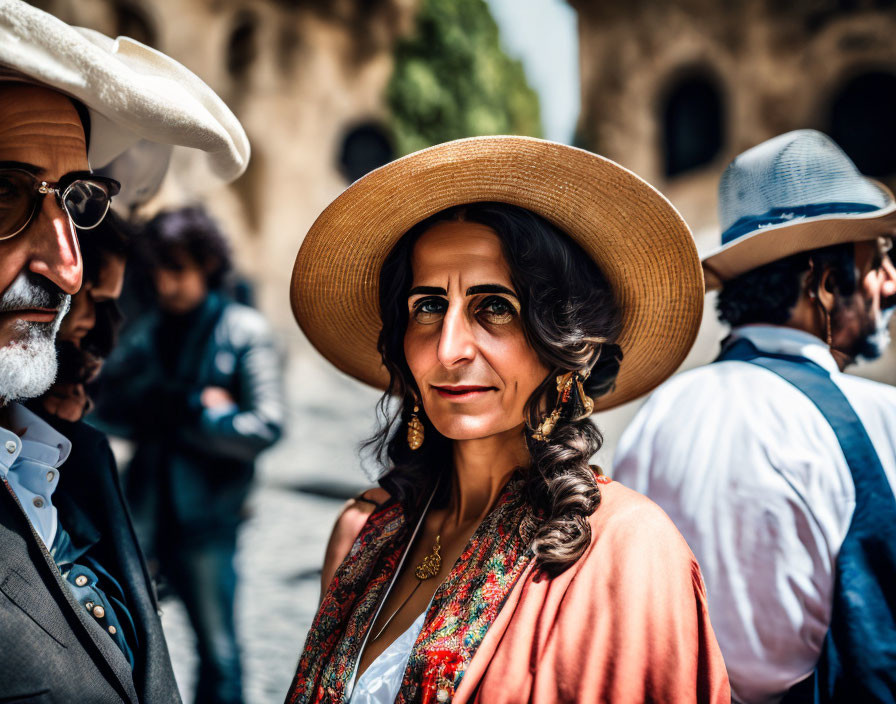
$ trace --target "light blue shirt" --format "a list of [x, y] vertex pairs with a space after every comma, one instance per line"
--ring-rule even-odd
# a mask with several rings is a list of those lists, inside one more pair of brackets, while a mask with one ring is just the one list
[[13, 403], [9, 408], [10, 424], [15, 431], [0, 426], [0, 476], [6, 480], [21, 504], [28, 518], [49, 551], [54, 540], [58, 524], [57, 511], [52, 502], [52, 495], [58, 485], [59, 477], [58, 467], [67, 459], [71, 450], [71, 442], [42, 419], [19, 404]]

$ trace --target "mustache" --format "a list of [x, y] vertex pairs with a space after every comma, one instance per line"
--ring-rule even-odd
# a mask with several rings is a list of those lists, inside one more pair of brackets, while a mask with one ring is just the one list
[[39, 308], [61, 310], [67, 306], [69, 297], [65, 292], [52, 282], [45, 278], [32, 272], [21, 272], [0, 296], [0, 313], [26, 309]]

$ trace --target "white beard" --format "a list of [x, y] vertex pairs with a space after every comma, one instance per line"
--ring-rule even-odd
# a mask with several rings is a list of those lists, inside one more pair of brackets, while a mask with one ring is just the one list
[[56, 377], [57, 365], [55, 338], [64, 316], [68, 311], [70, 304], [70, 296], [52, 323], [21, 323], [22, 332], [19, 337], [0, 349], [0, 405], [19, 400], [38, 397], [50, 388]]
[[877, 359], [883, 355], [890, 345], [891, 337], [889, 330], [889, 324], [896, 308], [889, 308], [881, 312], [875, 331], [875, 332], [868, 336], [864, 343], [863, 350], [859, 353], [858, 357], [866, 361], [872, 361]]

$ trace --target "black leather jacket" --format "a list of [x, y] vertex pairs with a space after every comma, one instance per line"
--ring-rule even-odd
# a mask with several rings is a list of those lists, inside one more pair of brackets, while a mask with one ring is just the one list
[[[282, 361], [268, 323], [258, 311], [211, 293], [176, 343], [177, 349], [161, 349], [172, 342], [164, 337], [163, 317], [156, 312], [136, 321], [105, 365], [96, 411], [110, 431], [135, 440], [138, 446], [128, 471], [127, 494], [139, 526], [157, 523], [160, 515], [169, 540], [211, 540], [236, 529], [252, 478], [256, 456], [280, 439], [285, 412], [282, 378]], [[208, 412], [198, 401], [203, 390], [209, 386], [224, 387], [234, 398], [237, 406], [225, 412]], [[163, 364], [163, 359], [174, 360], [173, 364]]]

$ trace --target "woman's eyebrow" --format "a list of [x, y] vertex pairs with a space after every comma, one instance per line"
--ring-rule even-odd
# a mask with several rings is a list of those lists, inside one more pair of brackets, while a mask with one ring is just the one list
[[468, 296], [479, 294], [490, 293], [504, 294], [512, 296], [516, 298], [517, 294], [512, 290], [504, 286], [497, 284], [484, 284], [480, 285], [472, 286], [467, 289], [466, 294]]
[[433, 295], [440, 295], [447, 296], [447, 292], [446, 289], [440, 287], [426, 286], [420, 286], [410, 289], [408, 296], [410, 297], [414, 295], [424, 294]]

